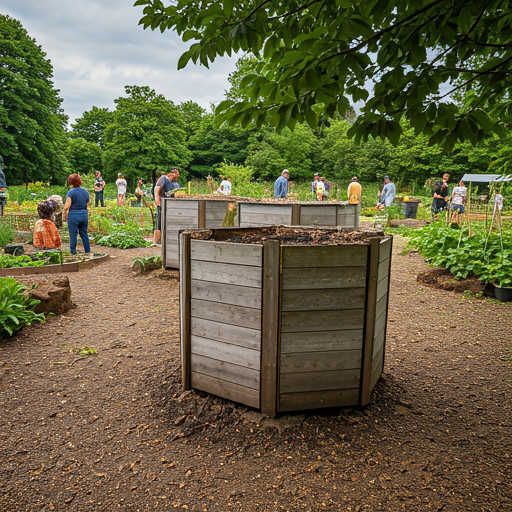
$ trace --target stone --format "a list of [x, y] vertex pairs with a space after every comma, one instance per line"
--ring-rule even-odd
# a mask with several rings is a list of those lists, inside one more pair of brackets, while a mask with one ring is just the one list
[[46, 313], [62, 314], [68, 311], [73, 305], [71, 299], [71, 290], [68, 276], [60, 276], [56, 278], [34, 277], [29, 280], [24, 278], [22, 281], [25, 286], [31, 286], [36, 285], [36, 287], [25, 290], [25, 294], [33, 298], [41, 301], [35, 308], [36, 313]]

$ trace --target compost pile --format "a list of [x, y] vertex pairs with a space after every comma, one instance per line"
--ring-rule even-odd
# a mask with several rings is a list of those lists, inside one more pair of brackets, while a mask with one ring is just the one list
[[359, 244], [368, 244], [371, 238], [380, 237], [384, 237], [384, 232], [380, 230], [365, 231], [351, 230], [344, 228], [325, 229], [305, 228], [295, 228], [283, 226], [270, 226], [272, 227], [254, 228], [241, 230], [237, 229], [231, 230], [232, 234], [226, 236], [225, 232], [220, 232], [216, 230], [209, 230], [193, 233], [192, 237], [197, 239], [212, 240], [221, 240], [236, 243], [259, 244], [267, 240], [278, 240], [281, 245], [336, 245]]

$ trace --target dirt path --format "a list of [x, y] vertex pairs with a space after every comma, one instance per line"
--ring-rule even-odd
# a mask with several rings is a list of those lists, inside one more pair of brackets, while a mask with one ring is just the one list
[[[42, 325], [27, 328], [0, 346], [0, 511], [142, 511], [151, 510], [228, 511], [332, 510], [341, 511], [512, 511], [511, 478], [511, 417], [512, 305], [493, 303], [419, 285], [414, 278], [425, 266], [418, 254], [399, 255], [404, 240], [395, 239], [385, 376], [379, 384], [368, 407], [319, 411], [270, 420], [249, 409], [199, 392], [183, 392], [180, 385], [177, 272], [167, 272], [144, 277], [134, 276], [129, 266], [133, 256], [155, 254], [156, 249], [108, 250], [115, 258], [85, 273], [69, 274], [75, 309]], [[86, 346], [97, 349], [96, 356], [80, 357], [72, 350]]]

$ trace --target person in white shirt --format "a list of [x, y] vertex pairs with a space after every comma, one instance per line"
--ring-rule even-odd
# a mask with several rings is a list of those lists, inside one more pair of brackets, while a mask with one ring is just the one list
[[464, 183], [461, 179], [459, 186], [454, 187], [451, 197], [451, 207], [452, 221], [459, 223], [459, 214], [465, 214], [465, 205], [467, 193], [467, 189], [464, 185]]
[[122, 174], [123, 173], [118, 173], [118, 179], [116, 180], [117, 192], [117, 205], [122, 207], [125, 203], [125, 196], [127, 188], [127, 183]]
[[217, 190], [220, 194], [227, 195], [231, 195], [232, 191], [232, 184], [226, 177], [222, 177], [222, 180], [220, 185], [218, 189]]

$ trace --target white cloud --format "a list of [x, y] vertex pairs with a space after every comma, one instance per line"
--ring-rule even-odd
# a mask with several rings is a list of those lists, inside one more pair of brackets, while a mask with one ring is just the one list
[[175, 33], [146, 30], [137, 25], [142, 14], [142, 7], [133, 7], [133, 0], [0, 0], [0, 13], [8, 15], [19, 20], [29, 35], [36, 40], [52, 63], [54, 70], [54, 83], [64, 101], [62, 106], [72, 122], [94, 106], [114, 109], [114, 99], [124, 95], [124, 85], [148, 86], [177, 104], [191, 99], [207, 109], [212, 102], [218, 103], [224, 99], [224, 91], [229, 87], [228, 74], [235, 69], [236, 58], [220, 58], [208, 69], [190, 64], [184, 69], [177, 72], [177, 63], [180, 56], [188, 47]]

